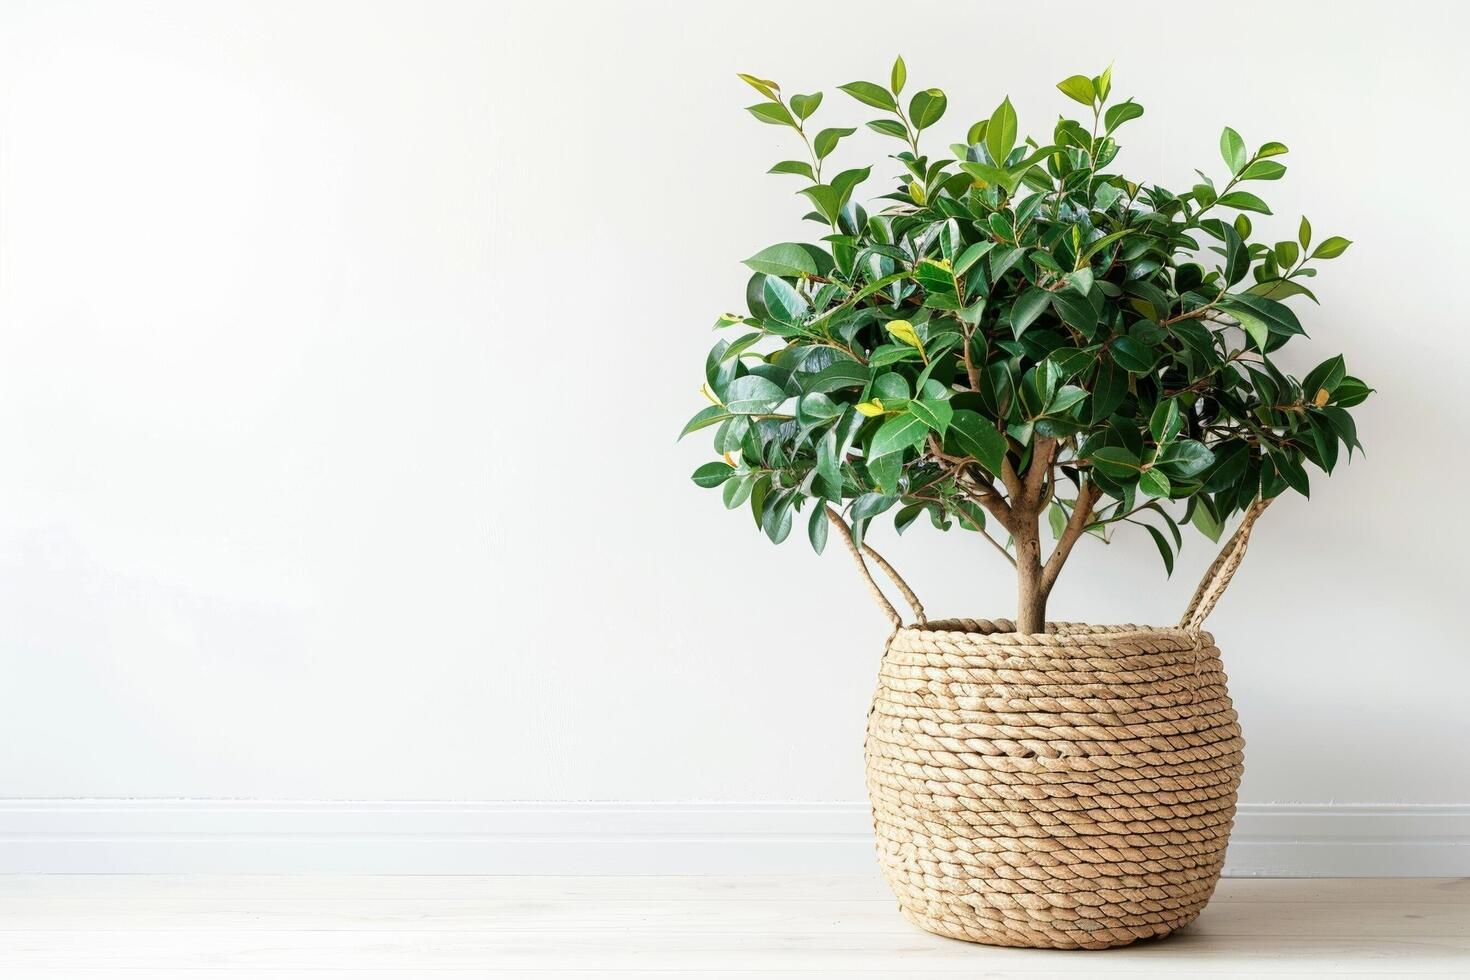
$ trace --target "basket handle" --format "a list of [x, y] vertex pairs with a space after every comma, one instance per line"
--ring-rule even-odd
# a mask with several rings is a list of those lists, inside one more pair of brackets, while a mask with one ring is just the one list
[[1191, 630], [1200, 629], [1231, 581], [1245, 554], [1252, 528], [1258, 518], [1275, 498], [1256, 499], [1247, 510], [1242, 522], [1205, 573], [1190, 603], [1179, 624], [1180, 628]]
[[860, 550], [853, 540], [850, 526], [841, 517], [833, 507], [826, 505], [825, 510], [830, 523], [838, 530], [866, 583], [871, 594], [895, 629], [902, 628], [902, 617], [878, 585], [864, 559], [864, 554], [880, 567], [900, 592], [912, 610], [917, 624], [924, 625], [927, 621], [922, 605], [917, 597], [900, 575], [885, 559], [865, 543]]

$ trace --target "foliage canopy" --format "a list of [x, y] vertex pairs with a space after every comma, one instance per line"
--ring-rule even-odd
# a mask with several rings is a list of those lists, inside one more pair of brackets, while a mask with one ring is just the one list
[[[832, 155], [855, 127], [815, 128], [822, 93], [784, 95], [776, 81], [741, 75], [764, 99], [747, 109], [757, 120], [792, 131], [807, 157], [779, 162], [770, 172], [799, 178], [809, 218], [825, 229], [818, 242], [778, 243], [750, 256], [745, 312], [722, 315], [715, 326], [735, 334], [717, 342], [707, 358], [703, 391], [710, 403], [683, 430], [713, 429], [717, 460], [698, 467], [694, 482], [720, 491], [727, 508], [747, 506], [772, 542], [785, 541], [806, 504], [808, 540], [820, 552], [827, 541], [829, 506], [844, 513], [859, 546], [873, 519], [890, 511], [900, 533], [919, 518], [988, 536], [1019, 572], [1018, 629], [1041, 632], [1047, 596], [1076, 539], [1087, 533], [1106, 539], [1123, 524], [1146, 527], [1170, 571], [1187, 522], [1215, 540], [1232, 514], [1289, 490], [1309, 494], [1309, 466], [1328, 473], [1359, 446], [1351, 413], [1371, 392], [1335, 355], [1297, 379], [1276, 364], [1277, 352], [1305, 330], [1287, 300], [1317, 301], [1308, 285], [1318, 263], [1341, 256], [1352, 243], [1339, 236], [1319, 237], [1304, 216], [1292, 240], [1253, 241], [1251, 214], [1272, 214], [1257, 190], [1285, 174], [1283, 143], [1268, 142], [1253, 150], [1233, 128], [1221, 133], [1222, 179], [1198, 171], [1200, 181], [1181, 194], [1116, 172], [1118, 130], [1145, 113], [1136, 101], [1111, 102], [1112, 71], [1066, 78], [1057, 89], [1085, 109], [1081, 120], [1059, 117], [1046, 143], [1024, 136], [1009, 97], [941, 155], [920, 150], [921, 138], [947, 115], [947, 95], [932, 87], [903, 98], [908, 70], [900, 57], [885, 84], [858, 80], [838, 88], [881, 114], [866, 127], [899, 143], [896, 185], [869, 206], [855, 195], [873, 173], [870, 165], [833, 172]], [[1038, 535], [1042, 520], [1057, 542], [1044, 562]]]

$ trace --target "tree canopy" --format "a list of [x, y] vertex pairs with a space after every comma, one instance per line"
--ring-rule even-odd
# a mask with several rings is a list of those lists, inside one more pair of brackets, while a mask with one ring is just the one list
[[[719, 490], [727, 508], [748, 507], [765, 535], [780, 544], [803, 516], [811, 545], [821, 552], [834, 525], [861, 545], [873, 519], [889, 512], [900, 533], [919, 518], [986, 536], [1017, 568], [1020, 586], [1019, 629], [1039, 633], [1051, 588], [1074, 543], [1086, 533], [1106, 539], [1125, 524], [1146, 528], [1170, 572], [1187, 523], [1216, 540], [1232, 514], [1289, 490], [1309, 495], [1309, 467], [1328, 473], [1359, 446], [1351, 410], [1371, 393], [1336, 355], [1297, 378], [1281, 368], [1275, 355], [1306, 330], [1288, 302], [1317, 302], [1309, 284], [1320, 262], [1340, 257], [1352, 243], [1340, 236], [1317, 236], [1304, 216], [1293, 239], [1254, 241], [1251, 214], [1271, 215], [1260, 189], [1285, 175], [1286, 145], [1271, 140], [1252, 150], [1236, 129], [1224, 128], [1219, 145], [1223, 166], [1180, 193], [1117, 172], [1118, 130], [1145, 114], [1136, 100], [1111, 101], [1112, 71], [1066, 78], [1057, 89], [1085, 109], [1080, 119], [1059, 117], [1046, 143], [1024, 136], [1009, 97], [941, 154], [921, 149], [921, 141], [946, 116], [948, 97], [937, 88], [919, 90], [904, 100], [908, 70], [900, 57], [885, 84], [855, 80], [839, 90], [879, 114], [866, 127], [897, 142], [895, 183], [875, 201], [860, 198], [872, 166], [835, 170], [834, 155], [856, 127], [815, 127], [823, 93], [785, 95], [775, 81], [740, 75], [763, 99], [747, 109], [759, 121], [791, 131], [806, 156], [775, 163], [770, 172], [801, 181], [798, 193], [823, 231], [816, 241], [777, 243], [750, 257], [745, 311], [719, 317], [722, 334], [706, 360], [703, 393], [709, 402], [683, 430], [713, 429], [716, 459], [694, 471], [694, 483]], [[1043, 560], [1038, 530], [1048, 523], [1056, 543]]]

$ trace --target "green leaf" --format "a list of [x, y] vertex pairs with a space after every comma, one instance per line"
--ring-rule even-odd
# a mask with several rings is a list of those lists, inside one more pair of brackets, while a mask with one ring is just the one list
[[902, 123], [896, 120], [884, 119], [870, 121], [866, 123], [868, 127], [879, 133], [907, 141], [908, 133]]
[[994, 112], [989, 121], [986, 134], [986, 147], [994, 163], [998, 166], [1004, 166], [1006, 160], [1016, 143], [1017, 131], [1017, 117], [1013, 106], [1007, 96]]
[[1232, 175], [1238, 174], [1247, 163], [1247, 154], [1244, 141], [1235, 130], [1227, 126], [1223, 130], [1220, 140], [1220, 149], [1222, 157], [1229, 168]]
[[1158, 353], [1131, 337], [1123, 336], [1113, 340], [1109, 348], [1115, 362], [1131, 374], [1144, 375], [1151, 371], [1158, 358]]
[[860, 388], [866, 386], [871, 378], [871, 372], [869, 368], [855, 361], [843, 358], [828, 365], [806, 380], [801, 375], [803, 388], [809, 392], [829, 392], [846, 388]]
[[798, 322], [810, 311], [806, 301], [796, 289], [782, 278], [775, 276], [767, 275], [763, 283], [762, 292], [763, 300], [771, 316], [780, 321], [793, 324]]
[[1144, 108], [1131, 100], [1111, 107], [1104, 113], [1105, 132], [1110, 133], [1126, 122], [1144, 116]]
[[1117, 446], [1103, 446], [1092, 451], [1089, 458], [1093, 466], [1105, 475], [1117, 479], [1130, 479], [1141, 470], [1141, 464], [1137, 456], [1125, 448]]
[[834, 150], [841, 139], [854, 133], [855, 128], [828, 128], [820, 131], [816, 136], [813, 142], [813, 149], [818, 159], [824, 159]]
[[779, 87], [776, 82], [745, 73], [737, 73], [737, 76], [766, 97], [774, 102], [778, 97]]
[[1048, 306], [1052, 294], [1041, 288], [1032, 286], [1018, 296], [1013, 305], [1010, 314], [1010, 319], [1013, 336], [1019, 339], [1024, 332]]
[[835, 223], [839, 215], [842, 203], [839, 192], [832, 185], [822, 184], [815, 184], [798, 192], [810, 199], [824, 219]]
[[911, 411], [891, 416], [884, 421], [873, 438], [869, 451], [871, 457], [876, 458], [902, 452], [918, 446], [929, 429], [927, 423]]
[[790, 106], [796, 117], [802, 120], [808, 119], [819, 106], [822, 100], [822, 93], [818, 92], [807, 95], [797, 94], [790, 97]]
[[839, 86], [839, 89], [861, 102], [874, 107], [891, 111], [897, 109], [897, 103], [891, 93], [881, 86], [871, 82], [863, 81], [855, 81]]
[[891, 320], [885, 326], [886, 331], [897, 340], [906, 345], [922, 350], [923, 345], [913, 325], [908, 320]]
[[[1159, 551], [1165, 565], [1167, 575], [1172, 576], [1173, 566], [1173, 554], [1168, 541], [1160, 531], [1151, 525], [1143, 524], [1142, 526], [1150, 533]], [[1145, 474], [1140, 480], [1140, 489], [1144, 488], [1144, 482], [1151, 474]], [[1165, 494], [1151, 494], [1157, 496], [1165, 496], [1167, 492], [1167, 482], [1165, 479]]]
[[749, 112], [761, 121], [770, 124], [787, 126], [795, 129], [798, 125], [787, 108], [776, 102], [766, 102], [746, 107]]
[[946, 401], [937, 399], [923, 398], [909, 402], [909, 412], [921, 420], [931, 430], [938, 432], [942, 438], [952, 421], [953, 411], [952, 406]]
[[808, 535], [809, 541], [815, 553], [822, 554], [826, 545], [830, 523], [824, 503], [818, 500], [809, 519], [808, 526]]
[[938, 88], [930, 88], [916, 93], [911, 100], [909, 108], [909, 118], [915, 128], [922, 131], [937, 122], [944, 114], [947, 104], [947, 96]]
[[906, 70], [906, 66], [902, 57], [898, 56], [893, 65], [890, 78], [890, 88], [895, 97], [901, 92], [906, 82], [907, 75]]
[[1269, 333], [1285, 336], [1299, 335], [1304, 332], [1299, 320], [1291, 309], [1280, 302], [1260, 296], [1247, 293], [1229, 295], [1219, 302], [1219, 307], [1243, 323], [1249, 320], [1256, 322]]
[[1236, 190], [1226, 194], [1219, 198], [1217, 203], [1224, 206], [1268, 215], [1272, 213], [1266, 203], [1256, 195], [1245, 191]]
[[962, 276], [981, 258], [994, 247], [994, 242], [984, 241], [972, 245], [965, 249], [953, 263], [953, 272], [955, 276]]
[[991, 473], [996, 474], [1000, 473], [1007, 446], [1006, 439], [992, 424], [977, 413], [967, 409], [954, 410], [945, 441], [946, 448], [975, 459]]
[[1241, 180], [1275, 180], [1281, 178], [1285, 173], [1287, 168], [1278, 162], [1267, 160], [1258, 160], [1249, 165], [1239, 176]]
[[1318, 245], [1310, 257], [1314, 259], [1329, 259], [1337, 257], [1344, 253], [1353, 242], [1340, 236], [1331, 236]]
[[1067, 78], [1057, 84], [1057, 88], [1064, 94], [1075, 101], [1090, 108], [1094, 105], [1096, 95], [1091, 78], [1087, 76], [1078, 74]]
[[802, 176], [810, 180], [815, 180], [815, 176], [810, 164], [802, 161], [789, 160], [777, 163], [766, 172], [773, 174], [792, 174]]
[[1310, 245], [1312, 236], [1312, 227], [1306, 216], [1303, 216], [1300, 222], [1298, 236], [1298, 242], [1304, 252]]
[[815, 259], [803, 246], [793, 243], [781, 243], [767, 248], [744, 260], [743, 264], [757, 272], [772, 276], [798, 278], [804, 276], [814, 276], [820, 273]]
[[761, 521], [762, 529], [773, 543], [780, 544], [788, 537], [792, 528], [794, 496], [782, 495], [765, 511]]
[[1139, 490], [1148, 496], [1168, 498], [1171, 488], [1169, 478], [1157, 469], [1151, 469], [1142, 473], [1139, 479]]
[[1288, 148], [1285, 144], [1275, 141], [1267, 141], [1260, 149], [1257, 153], [1257, 158], [1264, 158], [1281, 155], [1289, 152]]
[[695, 414], [686, 424], [680, 434], [680, 439], [692, 432], [724, 422], [735, 416], [726, 406], [712, 405], [706, 407]]
[[1163, 446], [1173, 440], [1182, 430], [1184, 422], [1176, 399], [1167, 397], [1159, 402], [1152, 413], [1149, 426], [1150, 432], [1156, 444]]
[[1188, 479], [1202, 473], [1213, 464], [1215, 457], [1213, 452], [1202, 443], [1191, 439], [1183, 439], [1171, 443], [1160, 455], [1157, 463], [1179, 479]]
[[728, 480], [734, 473], [734, 468], [723, 461], [717, 461], [704, 464], [697, 468], [692, 475], [692, 479], [695, 484], [703, 488], [713, 488], [719, 486]]
[[772, 412], [784, 402], [786, 397], [783, 389], [768, 379], [755, 375], [748, 375], [736, 379], [729, 384], [725, 401], [725, 411], [738, 415], [767, 414]]
[[1226, 260], [1223, 273], [1227, 285], [1233, 285], [1241, 280], [1246, 274], [1250, 265], [1249, 253], [1239, 233], [1232, 226], [1224, 225], [1223, 229], [1225, 245], [1225, 256]]
[[1319, 392], [1324, 392], [1330, 397], [1346, 377], [1344, 358], [1340, 354], [1323, 362], [1311, 370], [1302, 381], [1303, 393], [1309, 402], [1313, 401]]
[[721, 493], [722, 500], [727, 509], [736, 509], [748, 500], [757, 481], [757, 477], [753, 474], [734, 478], [725, 483]]

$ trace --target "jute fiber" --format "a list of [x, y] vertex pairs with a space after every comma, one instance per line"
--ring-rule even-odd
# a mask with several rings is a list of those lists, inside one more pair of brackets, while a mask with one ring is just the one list
[[1050, 623], [1045, 634], [1019, 634], [1010, 620], [927, 620], [914, 600], [916, 625], [897, 626], [886, 647], [866, 732], [866, 772], [880, 865], [905, 918], [935, 934], [993, 945], [1099, 949], [1166, 935], [1196, 918], [1218, 883], [1235, 811], [1245, 747], [1214, 638], [1200, 627], [1239, 565], [1252, 524], [1269, 501], [1258, 502], [1211, 567], [1178, 628]]

